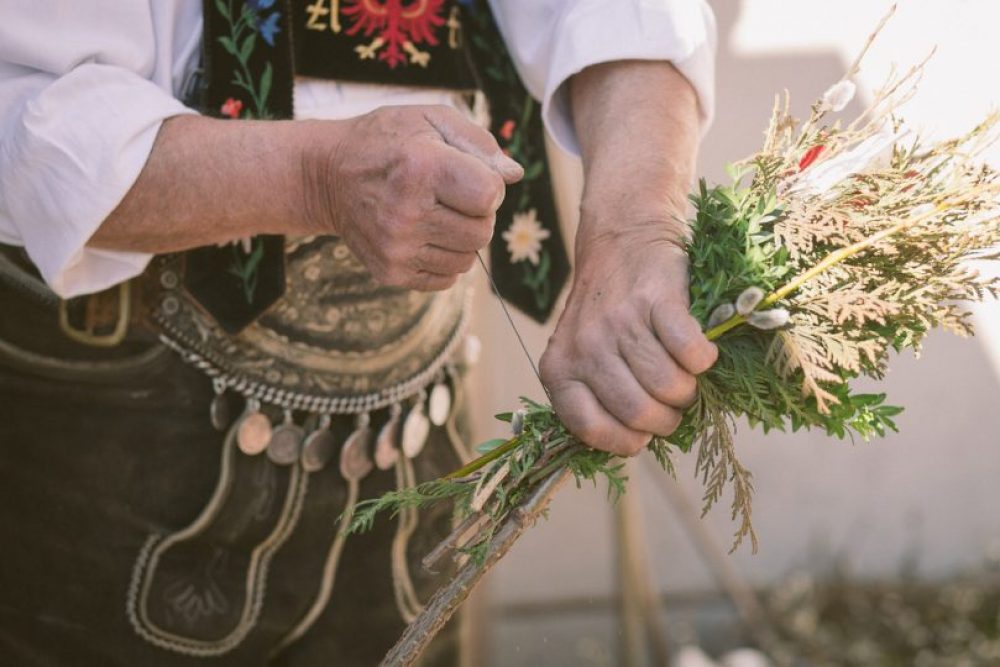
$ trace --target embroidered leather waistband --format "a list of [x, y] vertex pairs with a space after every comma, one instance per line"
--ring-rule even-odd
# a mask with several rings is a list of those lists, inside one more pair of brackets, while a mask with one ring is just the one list
[[158, 257], [147, 278], [158, 287], [150, 291], [152, 316], [167, 343], [216, 381], [217, 391], [229, 390], [269, 405], [321, 414], [361, 413], [385, 407], [421, 392], [451, 361], [466, 332], [468, 290], [461, 284], [447, 291], [428, 293], [381, 287], [342, 241], [331, 236], [287, 241], [285, 248], [285, 291], [266, 312], [237, 334], [226, 332], [199, 304], [183, 285], [184, 256]]

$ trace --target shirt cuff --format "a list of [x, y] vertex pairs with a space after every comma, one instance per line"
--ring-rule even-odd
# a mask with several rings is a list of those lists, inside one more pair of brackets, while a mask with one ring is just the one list
[[542, 111], [544, 123], [557, 145], [574, 156], [580, 157], [580, 148], [573, 124], [568, 91], [568, 79], [591, 65], [624, 60], [647, 60], [670, 61], [691, 84], [698, 96], [702, 133], [706, 132], [714, 114], [714, 82], [716, 31], [714, 15], [705, 2], [686, 0], [640, 0], [628, 3], [599, 1], [580, 2], [565, 16], [553, 46], [552, 67], [546, 79]]
[[0, 217], [16, 230], [28, 254], [49, 286], [62, 298], [100, 291], [142, 273], [152, 256], [144, 253], [111, 251], [85, 247], [88, 241], [129, 191], [147, 161], [162, 122], [172, 116], [197, 113], [183, 105], [169, 93], [132, 72], [113, 66], [86, 64], [48, 84], [24, 103], [23, 112], [6, 128], [0, 146]]

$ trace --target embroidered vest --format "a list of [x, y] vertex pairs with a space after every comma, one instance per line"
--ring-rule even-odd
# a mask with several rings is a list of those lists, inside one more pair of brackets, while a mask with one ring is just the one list
[[[442, 88], [470, 92], [482, 89], [490, 103], [491, 130], [504, 150], [525, 167], [525, 180], [510, 187], [500, 211], [490, 253], [494, 276], [503, 297], [536, 320], [545, 322], [569, 273], [568, 259], [556, 217], [546, 157], [540, 110], [521, 83], [485, 0], [205, 0], [205, 84], [200, 101], [204, 112], [221, 118], [292, 118], [292, 78], [297, 74], [338, 80]], [[256, 238], [247, 253], [235, 253], [230, 249], [203, 248], [189, 253], [186, 287], [228, 333], [237, 333], [267, 310], [282, 294], [281, 243], [277, 239]]]

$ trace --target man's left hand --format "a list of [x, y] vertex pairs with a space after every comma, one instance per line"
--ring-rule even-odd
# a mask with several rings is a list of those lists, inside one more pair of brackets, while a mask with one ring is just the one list
[[679, 425], [683, 411], [696, 398], [696, 375], [707, 370], [716, 360], [717, 348], [705, 338], [697, 321], [689, 313], [687, 260], [684, 248], [686, 195], [690, 186], [700, 130], [697, 97], [687, 80], [668, 62], [624, 61], [595, 65], [574, 76], [570, 83], [573, 114], [583, 159], [585, 186], [575, 253], [575, 276], [567, 305], [541, 362], [541, 377], [550, 392], [554, 409], [571, 432], [589, 445], [621, 455], [636, 455], [654, 435], [669, 435]]
[[[708, 369], [716, 361], [717, 347], [706, 339], [697, 321], [688, 312], [687, 257], [677, 236], [669, 231], [678, 223], [664, 219], [625, 225], [615, 235], [578, 241], [576, 274], [566, 308], [542, 358], [540, 370], [556, 411], [572, 433], [591, 446], [621, 455], [636, 455], [654, 435], [668, 435], [679, 425], [683, 410], [696, 398], [696, 375]], [[585, 219], [580, 227], [597, 225]]]

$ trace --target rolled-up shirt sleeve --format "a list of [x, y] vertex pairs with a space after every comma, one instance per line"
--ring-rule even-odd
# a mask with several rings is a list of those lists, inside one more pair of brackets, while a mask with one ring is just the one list
[[0, 29], [0, 242], [23, 246], [45, 280], [62, 298], [99, 291], [141, 273], [152, 256], [141, 253], [112, 251], [87, 247], [87, 242], [132, 187], [147, 160], [162, 122], [172, 116], [192, 112], [174, 97], [172, 90], [178, 75], [169, 56], [159, 57], [157, 40], [164, 37], [152, 29], [155, 10], [145, 3], [129, 2], [122, 12], [102, 17], [109, 25], [95, 26], [94, 16], [72, 16], [77, 10], [52, 11], [43, 22], [49, 2], [41, 2], [22, 12], [14, 12]]
[[529, 91], [542, 102], [544, 122], [556, 143], [572, 154], [580, 155], [570, 110], [567, 81], [575, 74], [592, 65], [623, 60], [661, 60], [671, 62], [690, 82], [698, 95], [703, 129], [709, 125], [714, 111], [714, 77], [716, 33], [713, 13], [704, 0], [516, 0], [490, 0], [493, 10], [512, 57]]

